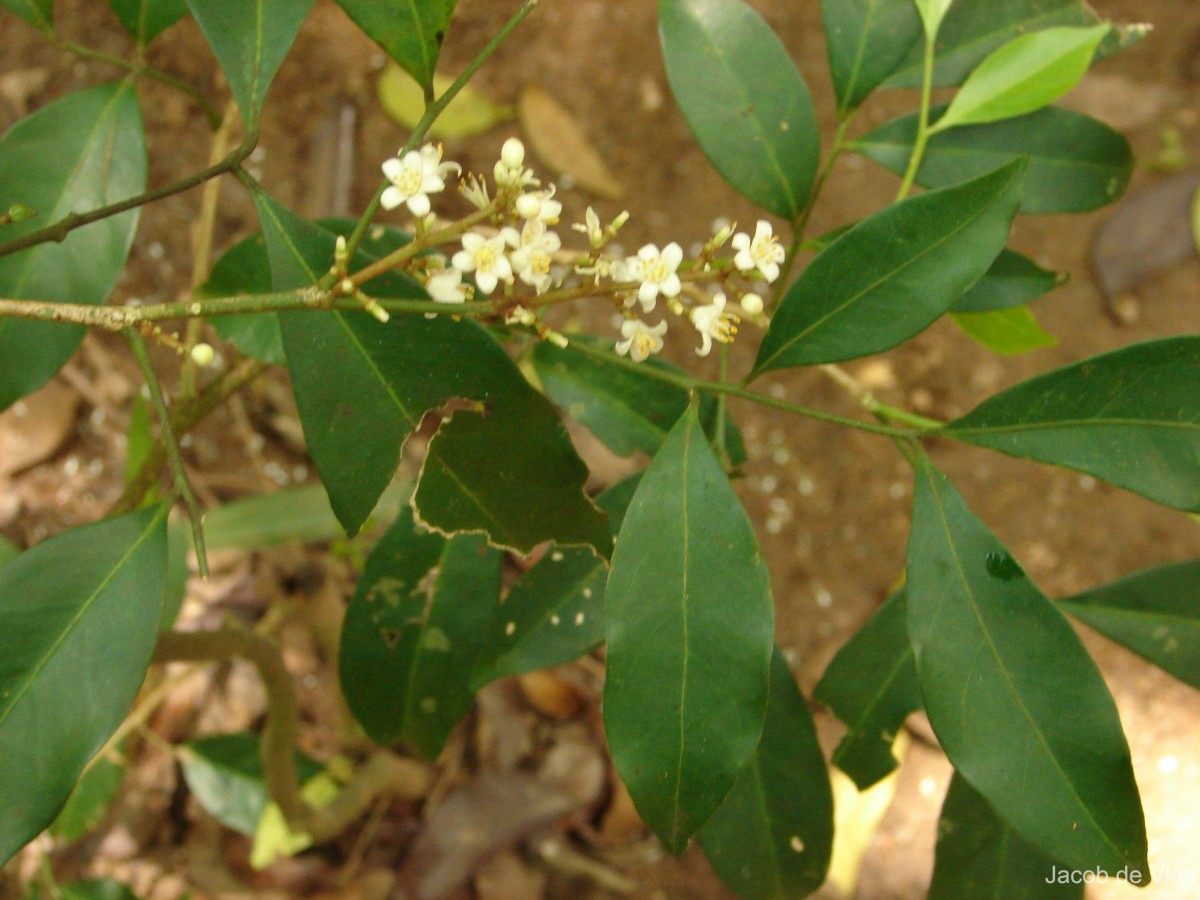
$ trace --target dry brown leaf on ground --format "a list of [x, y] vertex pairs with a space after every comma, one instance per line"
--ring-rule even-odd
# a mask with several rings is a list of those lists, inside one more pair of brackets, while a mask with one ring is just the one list
[[73, 433], [75, 418], [79, 403], [78, 394], [57, 382], [53, 381], [36, 392], [24, 398], [0, 414], [0, 476], [7, 476], [28, 468], [52, 456]]
[[590, 140], [578, 119], [538, 84], [529, 84], [522, 91], [517, 104], [522, 131], [540, 162], [554, 173], [572, 178], [576, 186], [605, 199], [619, 199], [625, 195], [625, 187], [611, 171]]

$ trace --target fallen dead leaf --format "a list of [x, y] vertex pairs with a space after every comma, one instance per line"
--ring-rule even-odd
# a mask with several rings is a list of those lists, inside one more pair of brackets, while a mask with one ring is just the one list
[[61, 448], [73, 431], [79, 400], [77, 393], [53, 380], [36, 392], [20, 400], [0, 415], [0, 476], [11, 475], [44, 461]]
[[563, 681], [551, 671], [541, 670], [520, 675], [517, 680], [524, 695], [529, 704], [540, 713], [556, 719], [569, 719], [578, 712], [582, 704], [582, 699], [574, 688]]
[[557, 174], [571, 177], [578, 186], [605, 199], [619, 199], [625, 195], [625, 187], [610, 170], [591, 142], [577, 118], [538, 84], [530, 84], [523, 89], [517, 104], [522, 129], [534, 153], [545, 166]]

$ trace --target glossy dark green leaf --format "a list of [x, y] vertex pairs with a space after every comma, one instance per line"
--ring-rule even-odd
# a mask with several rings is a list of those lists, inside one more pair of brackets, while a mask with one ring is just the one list
[[1116, 642], [1132, 650], [1191, 686], [1200, 688], [1200, 560], [1189, 561], [1150, 568], [1060, 601], [1059, 607]]
[[819, 134], [811, 94], [779, 39], [759, 15], [742, 0], [659, 0], [659, 23], [665, 63], [672, 92], [702, 150], [723, 178], [740, 193], [758, 205], [786, 219], [796, 219], [805, 203], [819, 162]]
[[940, 815], [934, 870], [928, 896], [929, 900], [954, 900], [992, 898], [996, 900], [1083, 900], [1084, 884], [1057, 884], [1052, 878], [1064, 869], [1054, 860], [1020, 837], [962, 777], [956, 774], [951, 781]]
[[[415, 501], [421, 520], [445, 532], [486, 530], [493, 542], [528, 553], [543, 540], [594, 546], [607, 556], [612, 542], [605, 518], [582, 492], [587, 474], [553, 405], [529, 385], [500, 345], [474, 322], [397, 315], [384, 325], [365, 313], [303, 312], [280, 314], [286, 354], [307, 443], [340, 521], [351, 535], [357, 531], [396, 471], [401, 446], [427, 413], [458, 397], [482, 404], [482, 412], [460, 408], [431, 441]], [[275, 289], [284, 290], [312, 283], [333, 258], [335, 234], [298, 218], [262, 194], [256, 198], [266, 237]], [[369, 283], [367, 291], [381, 297], [424, 296], [417, 284], [389, 273]], [[355, 264], [371, 259], [362, 253]]]
[[[270, 266], [263, 236], [260, 232], [236, 244], [224, 253], [213, 266], [209, 278], [197, 291], [198, 296], [210, 298], [225, 297], [243, 294], [264, 294], [272, 292]], [[234, 345], [244, 355], [275, 365], [285, 365], [286, 361], [278, 318], [273, 314], [262, 313], [214, 317], [210, 322], [220, 336]]]
[[188, 13], [187, 0], [109, 0], [110, 5], [123, 25], [140, 45], [144, 46], [169, 27], [177, 22]]
[[[957, 128], [931, 137], [915, 180], [924, 187], [938, 188], [960, 183], [1025, 155], [1030, 159], [1021, 211], [1030, 213], [1083, 212], [1115, 201], [1127, 188], [1133, 169], [1133, 155], [1127, 139], [1101, 122], [1072, 110], [1050, 107], [1026, 116], [989, 124]], [[853, 148], [900, 175], [906, 170], [916, 132], [917, 120], [915, 113], [887, 123], [853, 142]]]
[[61, 886], [60, 893], [62, 900], [138, 900], [136, 895], [129, 886], [111, 879], [91, 879]]
[[951, 311], [952, 320], [971, 338], [990, 351], [1002, 355], [1017, 355], [1056, 345], [1058, 339], [1042, 328], [1033, 314], [1025, 305], [998, 310], [960, 313]]
[[693, 405], [673, 428], [641, 480], [619, 534], [606, 591], [607, 676], [603, 709], [607, 740], [615, 764], [642, 817], [670, 851], [678, 854], [723, 800], [759, 741], [766, 709], [773, 631], [773, 613], [768, 572], [750, 523], [706, 439]]
[[1177, 509], [1200, 512], [1200, 348], [1200, 336], [1180, 336], [1135, 344], [1032, 378], [994, 396], [939, 432], [955, 439], [1018, 456], [1082, 471]]
[[[143, 192], [146, 184], [146, 162], [142, 121], [133, 87], [128, 83], [100, 85], [66, 96], [19, 121], [0, 138], [0, 209], [19, 202], [38, 211], [37, 218], [3, 227], [0, 241], [16, 238], [76, 211], [88, 211]], [[138, 220], [138, 211], [133, 210], [75, 230], [61, 243], [49, 242], [0, 258], [0, 297], [97, 304], [106, 301], [126, 261]], [[41, 386], [66, 362], [82, 340], [84, 328], [8, 318], [0, 320], [0, 410]]]
[[1067, 275], [1043, 269], [1031, 260], [1006, 248], [996, 259], [985, 275], [952, 306], [952, 312], [983, 312], [1006, 309], [1027, 304], [1040, 297], [1066, 282]]
[[[260, 738], [256, 734], [243, 732], [210, 735], [187, 743], [181, 747], [180, 764], [188, 788], [201, 806], [211, 815], [228, 828], [248, 836], [254, 836], [262, 812], [269, 799], [260, 752]], [[297, 750], [295, 755], [300, 781], [304, 783], [322, 772], [322, 765]]]
[[899, 763], [892, 754], [892, 747], [907, 716], [921, 707], [922, 701], [907, 630], [907, 608], [905, 594], [903, 589], [892, 596], [837, 653], [814, 690], [814, 699], [829, 708], [848, 728], [833, 755], [832, 762], [849, 775], [860, 790], [865, 790], [895, 770]]
[[52, 837], [67, 842], [74, 842], [101, 823], [123, 780], [125, 767], [106, 758], [99, 758], [78, 781], [63, 808], [48, 829]]
[[[1002, 45], [1025, 33], [1056, 26], [1091, 26], [1099, 23], [1099, 17], [1084, 0], [998, 0], [986, 3], [958, 1], [952, 4], [939, 30], [936, 43], [935, 86], [951, 86], [961, 84], [972, 70], [989, 54]], [[910, 48], [906, 57], [885, 85], [889, 87], [920, 87], [924, 44], [919, 41]]]
[[[560, 348], [548, 342], [538, 342], [531, 355], [538, 379], [552, 400], [574, 420], [586, 426], [607, 447], [621, 457], [640, 452], [653, 456], [670, 429], [688, 407], [689, 395], [686, 390], [629, 369], [609, 364], [580, 349], [580, 344], [600, 346], [583, 336], [572, 336], [570, 346]], [[733, 466], [742, 465], [746, 459], [744, 443], [737, 425], [727, 418], [726, 446]], [[714, 442], [717, 405], [715, 397], [706, 394], [701, 398], [700, 417], [706, 433]], [[656, 359], [647, 359], [642, 366], [682, 374], [682, 369]]]
[[243, 120], [250, 126], [257, 123], [269, 86], [315, 0], [186, 0], [225, 75]]
[[163, 597], [166, 562], [165, 509], [151, 508], [62, 533], [27, 551], [0, 570], [0, 633], [5, 636], [5, 661], [0, 674], [0, 832], [0, 865], [51, 823], [68, 798], [84, 766], [120, 724], [141, 685], [153, 651]]
[[781, 368], [853, 359], [891, 348], [923, 330], [943, 314], [986, 273], [1003, 248], [1021, 197], [1025, 163], [1019, 160], [980, 178], [957, 186], [918, 195], [878, 212], [845, 233], [815, 258], [786, 293], [759, 348], [753, 375]]
[[383, 48], [392, 59], [424, 86], [431, 85], [441, 47], [455, 8], [457, 0], [338, 0], [339, 4], [363, 31]]
[[349, 707], [368, 735], [383, 746], [407, 740], [426, 758], [436, 759], [453, 727], [470, 708], [475, 693], [470, 679], [497, 612], [501, 584], [500, 555], [479, 536], [457, 536], [447, 540], [416, 525], [410, 510], [405, 510], [373, 551], [349, 605], [343, 627], [339, 663], [342, 691]]
[[0, 0], [0, 6], [6, 8], [39, 30], [49, 32], [53, 30], [53, 0]]
[[833, 839], [833, 802], [829, 776], [809, 709], [781, 653], [776, 648], [771, 664], [769, 700], [762, 736], [756, 750], [721, 805], [698, 832], [698, 839], [715, 871], [744, 900], [791, 900], [808, 896], [824, 882], [829, 865]]
[[822, 16], [831, 71], [840, 113], [844, 113], [855, 108], [896, 69], [912, 45], [922, 36], [921, 20], [912, 0], [822, 0]]
[[4, 566], [20, 555], [20, 549], [1, 533], [0, 535], [0, 567]]
[[1111, 694], [1077, 634], [984, 524], [969, 509], [950, 481], [923, 458], [919, 464], [907, 569], [908, 624], [926, 712], [943, 749], [957, 770], [1023, 838], [1071, 868], [1117, 871], [1125, 867], [1148, 874], [1145, 826], [1127, 744]]
[[[512, 586], [493, 622], [488, 640], [480, 653], [473, 682], [476, 689], [496, 679], [560, 665], [594, 650], [604, 639], [604, 599], [608, 570], [607, 563], [588, 548], [568, 548], [549, 551]], [[636, 474], [597, 496], [597, 505], [608, 514], [613, 533], [617, 533], [640, 477]]]

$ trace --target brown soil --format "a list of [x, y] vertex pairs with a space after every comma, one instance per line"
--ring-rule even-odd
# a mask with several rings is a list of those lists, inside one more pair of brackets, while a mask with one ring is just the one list
[[[808, 693], [832, 656], [883, 599], [903, 567], [911, 491], [910, 470], [888, 442], [867, 435], [734, 406], [752, 455], [740, 488], [770, 562], [778, 610], [778, 635]], [[626, 206], [634, 215], [621, 236], [627, 247], [677, 240], [685, 247], [706, 238], [717, 216], [752, 223], [758, 212], [724, 186], [696, 146], [670, 97], [658, 49], [654, 0], [547, 0], [480, 74], [476, 86], [496, 102], [513, 103], [523, 83], [538, 82], [579, 116], [597, 148], [629, 190], [623, 205], [567, 191], [563, 221], [580, 221], [587, 203], [609, 218]], [[1034, 307], [1059, 346], [1016, 358], [992, 357], [944, 322], [893, 353], [848, 366], [885, 400], [945, 419], [964, 412], [985, 396], [1038, 372], [1147, 337], [1200, 331], [1200, 265], [1193, 259], [1142, 285], [1134, 324], [1119, 324], [1106, 312], [1087, 265], [1091, 237], [1109, 212], [1080, 217], [1023, 217], [1012, 242], [1050, 267], [1070, 273], [1071, 282]], [[935, 457], [1047, 593], [1061, 596], [1156, 563], [1186, 559], [1200, 553], [1200, 528], [1186, 518], [1088, 478], [959, 447], [937, 445]], [[381, 113], [373, 91], [381, 55], [328, 0], [319, 1], [272, 89], [255, 167], [274, 196], [310, 215], [328, 213], [330, 172], [318, 133], [348, 102], [358, 113], [351, 210], [361, 209], [378, 182], [378, 164], [404, 141], [404, 132]], [[156, 886], [148, 897], [177, 897], [189, 880], [196, 896], [232, 896], [238, 881], [262, 895], [295, 896], [331, 889], [352, 841], [251, 877], [244, 842], [225, 839], [176, 793], [175, 769], [157, 750], [146, 748], [101, 839], [54, 858], [60, 876], [111, 872]], [[1084, 633], [1118, 700], [1147, 809], [1152, 865], [1167, 876], [1139, 897], [1196, 897], [1200, 885], [1200, 702], [1195, 693], [1090, 632]], [[99, 516], [118, 491], [122, 456], [118, 444], [135, 378], [117, 342], [91, 338], [62, 381], [83, 396], [75, 431], [48, 461], [0, 486], [0, 529], [22, 545]], [[1193, 161], [1200, 139], [1195, 73], [1200, 70], [1200, 8], [1184, 0], [1104, 0], [1095, 5], [1118, 20], [1147, 20], [1159, 27], [1143, 43], [1100, 68], [1074, 102], [1126, 130], [1142, 160], [1159, 155], [1163, 129], [1177, 129]], [[857, 896], [872, 899], [922, 897], [931, 869], [936, 817], [950, 769], [918, 725], [891, 806], [863, 857]], [[219, 413], [196, 434], [190, 453], [208, 500], [226, 499], [304, 476], [303, 458], [286, 438], [289, 413], [277, 390], [252, 390], [241, 414]], [[194, 191], [145, 209], [131, 264], [115, 298], [171, 299], [187, 288], [190, 229], [200, 198]], [[0, 103], [0, 122], [70, 91], [116, 75], [109, 67], [56, 53], [29, 28], [2, 14], [3, 78], [20, 72], [12, 110]], [[696, 848], [673, 861], [641, 834], [596, 853], [639, 884], [633, 896], [643, 898], [728, 898]], [[154, 185], [205, 164], [208, 132], [191, 104], [149, 82], [142, 86]], [[827, 136], [833, 119], [818, 4], [756, 0], [809, 79]], [[843, 158], [813, 219], [813, 234], [862, 217], [889, 201], [896, 179], [858, 158]], [[264, 560], [232, 564], [233, 575], [192, 593], [227, 606], [248, 593], [258, 602], [293, 588], [263, 585], [316, 564], [311, 557], [275, 553]], [[460, 70], [519, 4], [462, 0], [443, 57], [443, 71]], [[150, 61], [222, 97], [211, 57], [189, 21], [154, 43]], [[57, 3], [62, 32], [103, 51], [124, 54], [129, 44], [104, 3]], [[798, 373], [763, 386], [795, 401], [856, 416], [841, 389], [814, 373]], [[394, 809], [362, 871], [373, 876], [401, 866], [414, 822], [410, 810]], [[216, 239], [222, 248], [256, 227], [253, 209], [233, 183], [224, 186]], [[471, 141], [447, 141], [447, 155], [469, 170], [486, 172], [513, 123]], [[297, 638], [295, 660], [315, 678], [305, 682], [306, 709], [336, 711], [315, 677], [323, 672], [310, 644]], [[873, 100], [860, 117], [864, 129], [912, 106], [911, 96]], [[549, 897], [606, 896], [586, 880], [551, 877]], [[208, 731], [246, 726], [254, 717], [233, 702], [226, 720], [207, 714]], [[207, 865], [234, 879], [223, 891], [190, 878]], [[1133, 896], [1133, 889], [1109, 883], [1090, 890], [1092, 897]], [[822, 737], [831, 749], [841, 726], [818, 712]], [[735, 345], [734, 368], [749, 366], [754, 340]], [[373, 896], [364, 876], [338, 896]], [[157, 817], [169, 815], [176, 833], [171, 841], [158, 834]], [[318, 748], [334, 738], [327, 720], [309, 743]], [[266, 427], [267, 445], [257, 450], [250, 427]], [[697, 362], [683, 345], [671, 353], [690, 368]], [[1140, 168], [1133, 190], [1159, 176]], [[25, 873], [36, 860], [28, 853], [18, 864]]]

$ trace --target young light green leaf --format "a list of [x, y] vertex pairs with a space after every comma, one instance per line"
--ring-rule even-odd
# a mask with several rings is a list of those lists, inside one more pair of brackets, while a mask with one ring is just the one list
[[72, 791], [83, 768], [122, 721], [141, 684], [152, 655], [163, 597], [166, 562], [166, 508], [150, 508], [73, 530], [48, 539], [0, 569], [0, 634], [5, 634], [5, 662], [0, 675], [0, 841], [0, 865], [53, 821]]
[[1111, 639], [1133, 651], [1193, 687], [1200, 688], [1200, 560], [1189, 561], [1150, 568], [1060, 601], [1061, 608]]
[[[485, 133], [499, 124], [515, 117], [515, 107], [494, 104], [485, 94], [468, 84], [462, 88], [436, 118], [426, 133], [431, 139], [462, 139]], [[389, 64], [379, 76], [376, 87], [380, 103], [385, 113], [409, 130], [415, 129], [425, 114], [426, 100], [424, 87], [397, 65]], [[439, 97], [447, 91], [456, 79], [436, 73], [433, 78], [434, 94]]]
[[[0, 139], [0, 210], [19, 202], [39, 211], [37, 218], [4, 227], [3, 239], [16, 238], [76, 211], [88, 211], [135, 195], [145, 190], [147, 169], [141, 116], [132, 83], [122, 82], [89, 88], [57, 100], [15, 124]], [[97, 304], [105, 302], [124, 266], [138, 221], [137, 209], [78, 228], [62, 242], [49, 242], [0, 258], [0, 297]], [[41, 386], [65, 363], [81, 342], [85, 329], [74, 326], [5, 318], [0, 321], [0, 410]]]
[[[612, 541], [606, 521], [582, 491], [587, 474], [553, 405], [531, 387], [494, 337], [473, 322], [396, 315], [385, 324], [364, 313], [302, 311], [280, 315], [285, 348], [306, 440], [339, 519], [351, 535], [357, 531], [397, 469], [401, 446], [427, 413], [458, 397], [481, 405], [480, 411], [459, 409], [430, 442], [414, 505], [423, 521], [443, 531], [486, 531], [494, 543], [529, 553], [540, 541], [592, 545], [607, 557]], [[285, 290], [313, 283], [334, 258], [335, 234], [296, 217], [264, 194], [256, 198], [264, 228], [275, 290]], [[389, 272], [366, 285], [367, 292], [380, 297], [423, 297], [417, 283]], [[356, 268], [373, 257], [361, 252], [354, 262]]]
[[244, 122], [251, 128], [257, 124], [267, 90], [315, 0], [186, 0], [225, 75]]
[[1018, 456], [1085, 472], [1173, 508], [1200, 512], [1200, 339], [1196, 336], [1181, 336], [1138, 343], [1037, 376], [996, 395], [938, 432], [944, 436]]
[[1015, 355], [1057, 345], [1057, 338], [1043, 329], [1027, 306], [1018, 306], [997, 310], [974, 312], [951, 312], [952, 320], [971, 338], [985, 348], [1000, 355]]
[[740, 193], [758, 205], [788, 220], [796, 219], [805, 203], [819, 162], [819, 133], [809, 89], [780, 41], [760, 15], [741, 0], [659, 0], [659, 23], [665, 63], [672, 92], [701, 148], [723, 178]]
[[1083, 900], [1084, 882], [1059, 884], [1052, 880], [1056, 870], [1064, 871], [1056, 861], [1019, 836], [959, 774], [954, 775], [946, 795], [938, 825], [935, 865], [927, 900], [961, 900], [965, 898], [994, 898], [1006, 900]]
[[[1004, 0], [982, 3], [977, 0], [961, 0], [952, 5], [941, 24], [937, 35], [934, 85], [942, 87], [959, 85], [982, 60], [998, 47], [1021, 35], [1055, 26], [1094, 26], [1101, 21], [1085, 0]], [[922, 79], [924, 45], [918, 42], [911, 47], [906, 57], [884, 87], [920, 87]]]
[[53, 32], [53, 0], [0, 0], [0, 5], [8, 9], [16, 15], [40, 31]]
[[[567, 548], [548, 552], [513, 585], [493, 621], [489, 638], [480, 653], [472, 683], [475, 690], [496, 679], [560, 665], [575, 659], [596, 648], [604, 639], [604, 599], [608, 570], [605, 560], [587, 548]], [[607, 514], [615, 537], [640, 478], [640, 474], [630, 477], [597, 496], [597, 505]]]
[[[269, 800], [260, 751], [260, 738], [256, 734], [244, 732], [209, 735], [181, 746], [180, 765], [188, 788], [201, 806], [222, 824], [240, 834], [254, 836], [261, 815]], [[322, 765], [297, 750], [295, 754], [299, 777], [302, 784], [324, 771]]]
[[919, 462], [907, 572], [908, 625], [926, 712], [942, 747], [957, 770], [1024, 839], [1070, 868], [1148, 873], [1145, 827], [1128, 747], [1112, 697], [1078, 636], [984, 524], [971, 512], [950, 481], [923, 458]]
[[771, 662], [769, 700], [762, 736], [755, 752], [722, 803], [696, 835], [711, 865], [724, 882], [744, 900], [789, 900], [808, 896], [824, 882], [830, 861], [833, 839], [833, 800], [829, 777], [809, 709], [778, 647]]
[[411, 74], [423, 86], [431, 86], [441, 46], [458, 0], [337, 0], [340, 6], [368, 36], [381, 46], [392, 59]]
[[187, 0], [109, 0], [110, 5], [125, 28], [135, 39], [140, 46], [144, 46], [169, 27], [177, 22], [188, 13]]
[[953, 0], [914, 0], [922, 21], [927, 40], [934, 40], [940, 28], [941, 24], [952, 4]]
[[983, 277], [962, 296], [952, 307], [952, 312], [984, 312], [1007, 309], [1030, 303], [1066, 282], [1067, 275], [1043, 269], [1030, 259], [1006, 248], [996, 259]]
[[[541, 341], [534, 347], [531, 358], [539, 380], [548, 395], [576, 421], [584, 425], [606, 446], [621, 457], [640, 452], [653, 456], [669, 431], [690, 403], [687, 391], [658, 379], [607, 363], [580, 349], [580, 345], [601, 346], [601, 342], [582, 336], [572, 336], [571, 342], [565, 349]], [[726, 419], [726, 442], [731, 464], [740, 466], [746, 459], [743, 439], [735, 423]], [[700, 401], [700, 419], [710, 439], [715, 440], [716, 399], [705, 394]], [[647, 359], [642, 366], [682, 374], [681, 369], [657, 359]]]
[[837, 653], [814, 690], [814, 699], [827, 707], [847, 725], [847, 731], [833, 754], [832, 761], [853, 780], [861, 792], [893, 772], [899, 764], [891, 751], [906, 717], [921, 707], [922, 701], [907, 630], [907, 609], [905, 591], [895, 593]]
[[449, 540], [416, 526], [411, 510], [405, 510], [373, 551], [349, 605], [343, 627], [339, 663], [342, 692], [351, 711], [370, 737], [384, 746], [403, 740], [412, 743], [425, 758], [436, 759], [453, 727], [470, 708], [475, 693], [470, 679], [497, 610], [501, 584], [500, 555], [477, 536], [457, 536]]
[[124, 766], [102, 757], [80, 778], [63, 808], [48, 829], [52, 836], [62, 841], [73, 842], [96, 827], [104, 817], [123, 780]]
[[773, 613], [768, 572], [750, 523], [704, 435], [696, 410], [692, 405], [668, 435], [639, 484], [619, 534], [607, 586], [605, 609], [608, 649], [604, 709], [605, 730], [613, 760], [642, 817], [672, 853], [682, 852], [689, 839], [718, 807], [758, 744], [766, 709], [773, 630]]
[[1110, 25], [1099, 25], [1089, 28], [1052, 28], [1018, 37], [992, 53], [971, 73], [942, 116], [931, 126], [934, 133], [958, 126], [986, 123], [1023, 116], [1041, 109], [1071, 90], [1085, 74], [1100, 43], [1110, 31]]
[[852, 359], [891, 348], [927, 328], [985, 274], [1004, 247], [1013, 218], [1019, 206], [1026, 164], [1021, 159], [966, 184], [911, 197], [858, 223], [817, 256], [786, 293], [761, 344], [753, 372], [756, 376], [775, 369]]
[[831, 73], [838, 102], [838, 111], [843, 114], [858, 107], [871, 92], [891, 74], [922, 33], [922, 24], [913, 0], [822, 0], [822, 15]]
[[[976, 177], [1024, 155], [1030, 159], [1021, 211], [1028, 213], [1084, 212], [1113, 202], [1124, 193], [1133, 172], [1133, 156], [1128, 140], [1108, 126], [1079, 112], [1050, 106], [1026, 116], [988, 124], [956, 128], [933, 136], [929, 141], [916, 176], [917, 183], [928, 188], [941, 188]], [[896, 173], [904, 174], [917, 132], [917, 117], [914, 113], [885, 124], [853, 142], [853, 148]]]

